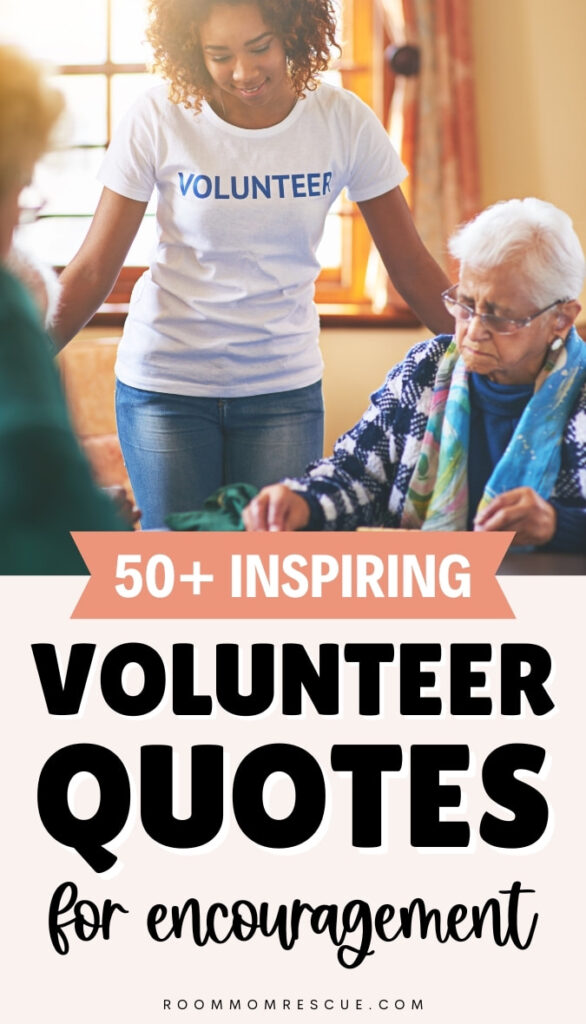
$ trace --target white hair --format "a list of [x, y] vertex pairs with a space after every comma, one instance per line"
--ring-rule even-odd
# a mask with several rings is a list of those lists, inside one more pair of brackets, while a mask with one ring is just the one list
[[536, 305], [545, 305], [560, 300], [576, 299], [581, 292], [586, 274], [586, 264], [584, 254], [570, 217], [552, 204], [536, 198], [524, 198], [499, 202], [482, 211], [476, 218], [457, 229], [448, 243], [450, 253], [464, 266], [476, 269], [488, 270], [506, 262], [516, 263], [525, 288]]

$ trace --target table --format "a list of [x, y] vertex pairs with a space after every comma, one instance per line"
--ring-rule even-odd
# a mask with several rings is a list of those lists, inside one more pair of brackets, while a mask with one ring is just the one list
[[496, 575], [586, 575], [586, 553], [574, 554], [567, 554], [548, 552], [528, 552], [511, 549], [504, 558]]

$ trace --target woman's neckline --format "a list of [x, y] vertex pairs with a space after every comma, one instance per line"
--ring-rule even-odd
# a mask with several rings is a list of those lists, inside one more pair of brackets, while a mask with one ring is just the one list
[[[274, 118], [270, 116], [270, 111], [262, 108], [257, 112], [252, 109], [250, 111], [252, 122], [257, 115], [258, 123], [243, 123], [239, 120], [234, 120], [230, 117], [222, 93], [217, 97], [213, 97], [207, 101], [208, 106], [219, 120], [232, 127], [247, 131], [260, 131], [276, 127], [288, 119], [297, 105], [299, 97], [293, 93], [288, 97], [289, 103], [283, 103], [282, 109]], [[245, 115], [247, 111], [243, 109], [241, 114]]]
[[271, 124], [248, 127], [236, 124], [220, 115], [208, 100], [203, 100], [201, 109], [207, 118], [226, 131], [233, 134], [248, 135], [278, 132], [289, 126], [298, 117], [304, 102], [307, 102], [307, 97], [302, 98], [296, 98], [288, 113], [281, 119]]

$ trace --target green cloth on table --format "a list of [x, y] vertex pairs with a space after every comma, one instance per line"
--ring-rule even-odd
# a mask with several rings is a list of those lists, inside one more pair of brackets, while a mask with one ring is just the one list
[[244, 483], [237, 483], [224, 486], [216, 491], [205, 500], [202, 509], [183, 513], [173, 514], [167, 517], [166, 523], [172, 530], [195, 531], [243, 531], [242, 512], [245, 507], [257, 493], [257, 488], [252, 485]]

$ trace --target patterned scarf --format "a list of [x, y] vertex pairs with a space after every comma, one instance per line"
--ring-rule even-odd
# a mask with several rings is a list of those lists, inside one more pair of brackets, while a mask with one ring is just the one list
[[[468, 375], [453, 339], [439, 365], [433, 392], [430, 411], [417, 463], [410, 482], [401, 522], [402, 528], [432, 530], [467, 530], [468, 498], [467, 473], [470, 421], [470, 405]], [[484, 508], [496, 495], [520, 486], [530, 486], [546, 501], [550, 496], [560, 470], [561, 444], [564, 428], [586, 378], [586, 346], [573, 327], [555, 359], [547, 361], [537, 378], [534, 393], [527, 405], [505, 451], [488, 480], [479, 507]]]

